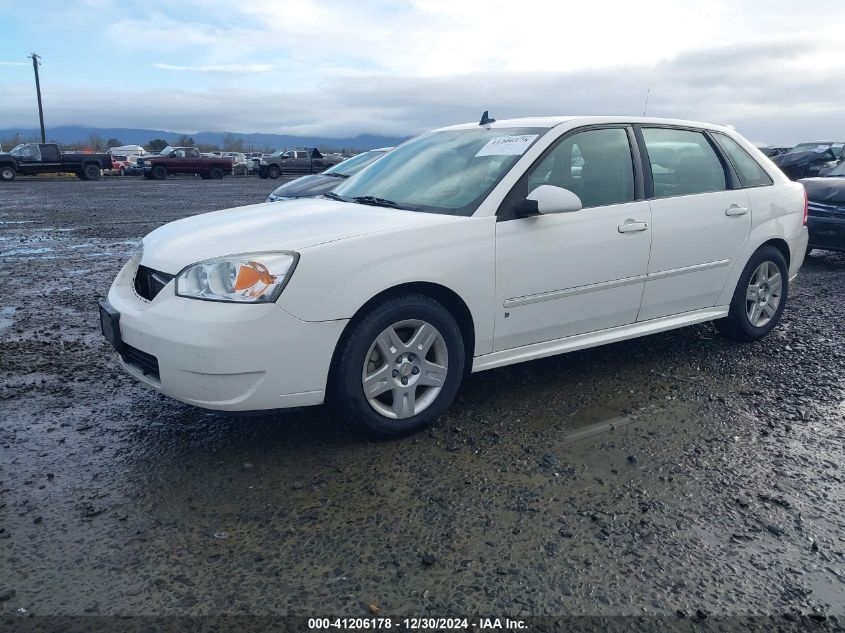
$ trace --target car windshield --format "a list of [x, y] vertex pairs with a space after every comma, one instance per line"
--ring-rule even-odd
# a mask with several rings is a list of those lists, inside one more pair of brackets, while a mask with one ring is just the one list
[[171, 154], [175, 151], [175, 148], [174, 148], [170, 146], [166, 146], [165, 148], [161, 150], [160, 155], [163, 156], [167, 156]]
[[25, 144], [20, 144], [16, 146], [9, 152], [12, 154], [20, 154], [26, 146]]
[[521, 156], [548, 128], [491, 128], [478, 127], [425, 133], [403, 144], [363, 171], [350, 178], [333, 191], [334, 195], [343, 199], [436, 213], [470, 216]]
[[343, 176], [351, 176], [357, 173], [383, 156], [387, 152], [372, 150], [357, 155], [334, 166], [322, 173], [327, 174]]

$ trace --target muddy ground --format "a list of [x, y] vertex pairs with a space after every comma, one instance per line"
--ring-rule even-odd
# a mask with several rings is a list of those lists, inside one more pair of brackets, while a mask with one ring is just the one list
[[793, 286], [783, 321], [766, 340], [748, 346], [726, 341], [709, 324], [474, 375], [466, 381], [451, 411], [435, 428], [409, 439], [385, 443], [362, 441], [321, 408], [242, 419], [202, 411], [150, 392], [120, 371], [115, 355], [100, 336], [94, 298], [101, 296], [143, 235], [166, 221], [214, 209], [261, 201], [278, 182], [253, 179], [147, 181], [117, 177], [94, 182], [43, 178], [0, 185], [0, 614], [249, 614], [366, 615], [373, 604], [385, 615], [660, 614], [691, 618], [754, 614], [781, 617], [845, 615], [845, 255], [815, 252]]

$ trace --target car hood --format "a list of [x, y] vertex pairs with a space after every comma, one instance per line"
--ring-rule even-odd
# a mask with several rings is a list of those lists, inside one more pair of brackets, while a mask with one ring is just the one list
[[273, 191], [272, 195], [291, 198], [319, 196], [328, 192], [335, 188], [345, 180], [344, 178], [328, 175], [320, 174], [314, 174], [301, 177], [282, 185]]
[[809, 200], [830, 204], [845, 204], [845, 177], [820, 177], [816, 178], [808, 178], [799, 180], [806, 189]]
[[348, 203], [321, 198], [303, 198], [241, 207], [192, 216], [161, 226], [142, 239], [143, 253], [141, 264], [153, 269], [175, 275], [187, 265], [208, 259], [226, 255], [253, 252], [290, 250], [294, 251], [329, 242], [380, 232], [400, 229], [420, 225], [448, 224], [465, 220], [463, 217], [410, 211]]

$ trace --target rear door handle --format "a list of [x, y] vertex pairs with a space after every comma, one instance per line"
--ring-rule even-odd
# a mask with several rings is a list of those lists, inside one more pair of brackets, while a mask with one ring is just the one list
[[627, 233], [644, 231], [648, 229], [648, 222], [638, 222], [631, 219], [627, 219], [624, 224], [618, 225], [618, 233]]
[[744, 215], [748, 213], [748, 208], [733, 205], [725, 210], [725, 215], [731, 217]]

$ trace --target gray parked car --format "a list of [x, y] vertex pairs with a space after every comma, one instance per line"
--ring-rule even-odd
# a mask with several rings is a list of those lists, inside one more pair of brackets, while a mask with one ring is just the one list
[[322, 173], [306, 175], [286, 183], [275, 189], [267, 198], [267, 202], [279, 201], [284, 199], [319, 196], [329, 192], [350, 176], [354, 175], [379, 159], [392, 149], [392, 147], [386, 147], [372, 150], [359, 154], [332, 167]]
[[319, 173], [340, 162], [341, 158], [334, 156], [325, 156], [315, 148], [308, 149], [282, 150], [262, 159], [259, 168], [259, 177], [275, 179], [284, 173]]

